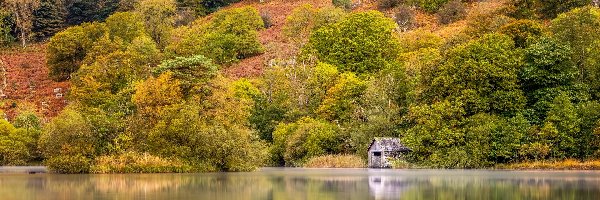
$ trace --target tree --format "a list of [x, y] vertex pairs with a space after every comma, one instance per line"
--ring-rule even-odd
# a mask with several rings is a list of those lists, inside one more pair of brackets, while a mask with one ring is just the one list
[[275, 151], [273, 156], [278, 156], [284, 160], [286, 166], [302, 166], [309, 158], [329, 154], [334, 154], [341, 153], [343, 150], [344, 136], [340, 134], [338, 128], [334, 125], [327, 122], [306, 117], [299, 120], [294, 123], [278, 125], [273, 135], [274, 139]]
[[591, 86], [592, 92], [594, 94], [594, 98], [598, 99], [597, 91], [600, 90], [600, 83], [598, 78], [600, 75], [600, 62], [597, 58], [598, 47], [600, 47], [600, 30], [596, 27], [600, 27], [600, 9], [589, 6], [586, 7], [574, 9], [566, 13], [559, 15], [556, 19], [552, 20], [552, 23], [549, 29], [557, 40], [570, 46], [571, 50], [569, 54], [579, 70], [578, 75], [578, 80]]
[[431, 102], [441, 101], [445, 99], [463, 107], [468, 115], [473, 115], [477, 113], [484, 112], [510, 116], [521, 110], [524, 106], [526, 100], [522, 92], [519, 88], [517, 75], [520, 67], [520, 55], [514, 49], [514, 43], [508, 36], [500, 34], [489, 34], [481, 38], [456, 47], [449, 51], [445, 59], [433, 75], [431, 86], [424, 91], [433, 98]]
[[200, 86], [205, 84], [217, 75], [217, 71], [218, 69], [217, 65], [213, 64], [211, 59], [209, 59], [201, 55], [196, 55], [196, 56], [184, 58], [185, 57], [178, 57], [174, 59], [170, 60], [163, 61], [157, 68], [153, 69], [154, 74], [157, 75], [168, 71], [172, 73], [173, 78], [180, 81], [182, 87], [182, 91], [185, 96], [189, 95], [193, 90], [200, 91]]
[[38, 39], [50, 37], [61, 30], [65, 25], [65, 14], [62, 7], [63, 6], [60, 0], [40, 0], [40, 4], [39, 8], [34, 11], [34, 17], [32, 31]]
[[88, 173], [91, 160], [97, 155], [96, 148], [97, 138], [93, 131], [94, 129], [86, 118], [76, 110], [79, 109], [76, 105], [71, 105], [60, 113], [60, 114], [45, 126], [39, 142], [41, 152], [45, 159], [44, 163], [52, 170], [61, 173]]
[[0, 10], [0, 45], [6, 45], [13, 41], [15, 39], [14, 38], [11, 33], [13, 22], [11, 18], [11, 14], [3, 8], [1, 9]]
[[93, 44], [107, 32], [106, 28], [104, 24], [96, 23], [92, 23], [90, 24], [85, 24], [68, 28], [65, 30], [58, 33], [53, 37], [51, 38], [47, 48], [46, 56], [49, 69], [49, 76], [56, 81], [62, 81], [70, 79], [70, 75], [78, 70], [88, 51], [92, 48]]
[[176, 9], [176, 5], [174, 0], [141, 0], [135, 5], [135, 10], [141, 18], [144, 23], [146, 30], [151, 38], [153, 39], [160, 49], [164, 48], [167, 44], [169, 37], [169, 33], [173, 28], [175, 21]]
[[348, 121], [352, 118], [358, 103], [359, 99], [362, 95], [367, 87], [366, 83], [358, 78], [352, 73], [348, 72], [340, 75], [333, 86], [327, 90], [326, 96], [316, 112], [325, 119], [334, 121]]
[[294, 9], [291, 14], [286, 17], [286, 21], [283, 30], [284, 35], [291, 40], [302, 45], [303, 45], [307, 42], [311, 32], [329, 24], [335, 23], [343, 19], [347, 14], [343, 9], [335, 8], [325, 8], [317, 9], [313, 8], [310, 4], [305, 4]]
[[127, 44], [131, 43], [135, 38], [145, 35], [145, 31], [143, 21], [144, 20], [133, 13], [129, 12], [117, 12], [108, 17], [104, 23], [109, 35], [111, 40], [115, 40], [117, 37]]
[[184, 27], [174, 30], [176, 39], [167, 46], [166, 50], [169, 55], [173, 57], [180, 56], [186, 57], [196, 55], [204, 55], [211, 59], [218, 64], [230, 64], [244, 58], [250, 57], [264, 52], [262, 45], [258, 39], [258, 30], [264, 29], [264, 25], [262, 19], [255, 8], [249, 7], [226, 9], [213, 14], [211, 20], [201, 20], [197, 23], [193, 23], [190, 27]]
[[538, 11], [542, 17], [548, 19], [552, 19], [559, 15], [560, 14], [571, 10], [578, 7], [582, 7], [590, 4], [590, 0], [537, 0], [537, 3]]
[[0, 165], [24, 165], [30, 160], [32, 156], [35, 152], [31, 151], [28, 147], [35, 143], [35, 138], [29, 135], [25, 129], [15, 127], [7, 121], [3, 119], [0, 119]]
[[396, 25], [391, 19], [387, 18], [381, 13], [377, 11], [370, 11], [352, 14], [340, 22], [321, 28], [311, 34], [308, 44], [303, 49], [303, 54], [306, 56], [314, 55], [322, 62], [328, 63], [336, 66], [342, 71], [349, 71], [359, 74], [377, 71], [397, 64], [396, 60], [398, 56], [399, 44], [393, 34]]
[[14, 15], [15, 24], [18, 29], [20, 33], [20, 37], [23, 48], [26, 46], [26, 41], [31, 37], [31, 33], [33, 25], [34, 16], [34, 12], [40, 5], [40, 0], [4, 0], [4, 6]]
[[578, 152], [576, 140], [579, 136], [581, 122], [576, 109], [567, 95], [563, 93], [556, 96], [550, 105], [545, 123], [553, 125], [559, 134], [550, 142], [552, 143], [551, 156], [558, 159], [571, 158], [576, 157]]
[[578, 74], [577, 68], [570, 55], [571, 49], [566, 45], [560, 44], [557, 40], [546, 37], [542, 37], [535, 43], [525, 49], [524, 58], [524, 65], [522, 69], [519, 73], [519, 77], [523, 91], [527, 94], [528, 106], [532, 111], [529, 117], [532, 122], [538, 124], [543, 121], [550, 105], [557, 95], [561, 93], [567, 92], [572, 100], [577, 102], [587, 100], [588, 96], [584, 86], [579, 86], [576, 82]]
[[506, 34], [512, 38], [514, 42], [516, 47], [520, 48], [524, 48], [528, 46], [528, 41], [537, 39], [537, 38], [541, 37], [544, 32], [544, 27], [539, 23], [535, 21], [529, 20], [519, 20], [505, 25], [500, 29], [500, 33]]

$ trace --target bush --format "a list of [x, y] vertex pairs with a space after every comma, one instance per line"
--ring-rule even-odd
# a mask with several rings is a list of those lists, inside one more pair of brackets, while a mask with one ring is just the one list
[[278, 125], [273, 134], [274, 145], [273, 148], [273, 156], [277, 156], [284, 159], [285, 166], [302, 166], [310, 157], [332, 154], [341, 153], [342, 149], [342, 145], [344, 140], [343, 136], [339, 132], [338, 127], [325, 121], [317, 120], [311, 118], [305, 117], [294, 123]]
[[273, 26], [272, 18], [269, 12], [263, 11], [261, 11], [260, 14], [262, 20], [264, 25], [264, 28], [271, 28], [269, 27]]
[[0, 165], [24, 165], [31, 160], [32, 156], [35, 154], [36, 148], [35, 150], [37, 132], [33, 130], [29, 131], [28, 128], [17, 128], [4, 119], [0, 119]]
[[396, 24], [398, 24], [398, 25], [403, 32], [405, 32], [412, 29], [415, 25], [415, 13], [410, 7], [404, 6], [400, 6], [394, 15]]
[[302, 167], [309, 168], [365, 168], [366, 165], [364, 160], [358, 156], [354, 155], [347, 155], [341, 154], [343, 155], [329, 155], [313, 157], [308, 160]]
[[452, 0], [442, 6], [442, 8], [438, 11], [437, 15], [439, 22], [443, 24], [447, 24], [458, 21], [462, 19], [466, 16], [466, 9], [464, 4], [459, 0]]
[[346, 9], [351, 9], [352, 5], [352, 0], [332, 0], [332, 4], [336, 7]]
[[75, 155], [61, 155], [49, 158], [44, 161], [44, 165], [48, 167], [50, 171], [57, 173], [69, 174], [73, 174], [90, 173], [91, 159], [87, 158], [87, 157], [80, 154]]
[[286, 21], [283, 30], [283, 34], [289, 39], [293, 41], [302, 45], [307, 41], [312, 31], [333, 23], [335, 23], [341, 20], [346, 16], [346, 12], [342, 9], [338, 8], [325, 8], [317, 9], [313, 8], [310, 4], [305, 4], [294, 9], [291, 14], [286, 17]]
[[393, 8], [402, 4], [403, 2], [403, 0], [379, 0], [378, 4], [378, 8], [382, 10], [387, 9]]
[[435, 13], [440, 7], [449, 1], [450, 0], [408, 0], [408, 3], [416, 6], [419, 7], [427, 12], [431, 13]]

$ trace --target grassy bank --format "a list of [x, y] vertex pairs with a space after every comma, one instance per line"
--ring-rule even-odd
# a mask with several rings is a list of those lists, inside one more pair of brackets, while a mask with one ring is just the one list
[[303, 167], [308, 168], [365, 168], [366, 165], [364, 160], [358, 156], [354, 155], [327, 155], [321, 156], [311, 158]]
[[572, 159], [566, 159], [568, 160], [556, 161], [536, 161], [519, 163], [498, 165], [494, 168], [499, 169], [524, 170], [600, 170], [600, 160], [579, 161]]

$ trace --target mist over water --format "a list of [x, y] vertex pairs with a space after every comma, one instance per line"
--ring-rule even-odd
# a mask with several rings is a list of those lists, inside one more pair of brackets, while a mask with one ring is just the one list
[[598, 199], [600, 195], [600, 171], [497, 171], [475, 170], [410, 170], [370, 169], [306, 169], [284, 168], [265, 168], [255, 172], [240, 173], [172, 174], [118, 174], [96, 175], [20, 174], [0, 174], [0, 197], [7, 200], [34, 199], [204, 199], [288, 199], [293, 200], [318, 199], [471, 199]]

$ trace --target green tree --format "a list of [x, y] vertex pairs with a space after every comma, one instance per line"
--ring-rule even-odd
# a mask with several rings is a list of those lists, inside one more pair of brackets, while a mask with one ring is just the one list
[[583, 101], [588, 99], [583, 86], [576, 84], [576, 80], [578, 75], [578, 71], [569, 54], [571, 51], [569, 47], [560, 43], [554, 39], [544, 37], [524, 50], [524, 65], [519, 75], [522, 89], [527, 94], [528, 100], [528, 106], [532, 111], [530, 118], [531, 121], [537, 124], [544, 120], [546, 112], [548, 111], [549, 105], [560, 92], [568, 92], [572, 100]]
[[[589, 6], [586, 7], [573, 9], [573, 10], [558, 16], [557, 18], [553, 20], [550, 29], [554, 37], [559, 41], [569, 45], [571, 49], [569, 53], [579, 70], [579, 75], [578, 79], [582, 82], [590, 85], [595, 94], [600, 88], [598, 80], [600, 65], [596, 55], [598, 47], [600, 47], [600, 32], [597, 28], [600, 24], [600, 9]], [[596, 94], [594, 97], [598, 98]]]
[[128, 44], [132, 42], [136, 38], [146, 34], [144, 34], [144, 30], [145, 32], [144, 25], [142, 19], [133, 13], [129, 12], [117, 12], [108, 17], [104, 23], [105, 26], [108, 30], [108, 34], [111, 40], [115, 40], [117, 37], [123, 41], [123, 42]]
[[560, 159], [576, 157], [578, 152], [576, 140], [579, 136], [581, 120], [577, 114], [576, 106], [571, 103], [569, 96], [563, 93], [558, 95], [549, 106], [549, 109], [545, 123], [553, 125], [559, 134], [552, 140], [551, 139], [552, 147], [550, 154], [552, 157]]
[[34, 11], [34, 16], [33, 23], [32, 32], [35, 33], [36, 38], [43, 38], [50, 37], [61, 30], [65, 25], [65, 14], [60, 4], [60, 1], [54, 0], [40, 0], [40, 4], [39, 8]]
[[175, 22], [176, 8], [176, 4], [174, 0], [141, 0], [135, 5], [135, 10], [141, 18], [141, 20], [144, 24], [147, 31], [149, 35], [161, 49], [167, 45], [169, 37], [169, 33], [173, 28]]
[[5, 0], [1, 3], [7, 10], [11, 12], [14, 18], [15, 25], [19, 33], [19, 37], [21, 41], [22, 46], [25, 47], [26, 41], [30, 39], [32, 35], [33, 22], [34, 18], [34, 12], [40, 5], [40, 0]]
[[0, 9], [0, 45], [6, 45], [13, 41], [15, 39], [14, 38], [11, 33], [13, 22], [10, 16], [9, 12], [3, 9]]
[[284, 145], [282, 146], [274, 146], [276, 156], [283, 159], [285, 163], [285, 166], [300, 166], [310, 158], [316, 156], [341, 153], [343, 151], [344, 137], [343, 135], [339, 134], [339, 128], [334, 125], [327, 122], [306, 117], [301, 119], [294, 123], [288, 124], [279, 124], [273, 134], [274, 140], [274, 145]]
[[217, 75], [218, 66], [212, 63], [212, 60], [205, 57], [201, 55], [196, 55], [198, 56], [188, 57], [189, 58], [180, 57], [170, 60], [163, 61], [157, 68], [153, 69], [154, 74], [157, 75], [167, 71], [171, 72], [173, 77], [181, 82], [182, 90], [183, 94], [186, 96], [193, 90], [199, 90], [199, 87], [205, 84]]
[[544, 29], [543, 25], [535, 21], [529, 20], [518, 20], [505, 25], [500, 29], [500, 32], [509, 36], [512, 38], [516, 46], [520, 48], [524, 48], [528, 46], [528, 41], [537, 39], [543, 35]]
[[307, 42], [311, 32], [329, 24], [335, 23], [341, 20], [346, 17], [346, 13], [343, 9], [335, 8], [325, 8], [317, 9], [313, 8], [310, 4], [304, 4], [294, 9], [291, 14], [286, 17], [286, 21], [282, 31], [285, 36], [289, 39], [302, 45]]
[[90, 161], [97, 155], [96, 148], [97, 137], [94, 135], [93, 128], [86, 118], [77, 111], [77, 106], [73, 105], [62, 111], [59, 115], [47, 124], [45, 126], [39, 141], [40, 149], [45, 158], [45, 162], [49, 169], [61, 173], [87, 173], [89, 169]]
[[477, 113], [484, 112], [493, 113], [503, 115], [512, 115], [521, 110], [524, 106], [526, 100], [522, 92], [519, 88], [517, 75], [520, 67], [520, 56], [518, 52], [514, 50], [514, 43], [508, 36], [500, 34], [491, 34], [465, 44], [458, 46], [449, 51], [444, 61], [433, 74], [432, 82], [429, 88], [425, 91], [430, 98], [432, 102], [443, 100], [445, 99], [463, 107], [468, 115], [473, 115]]
[[2, 119], [0, 121], [0, 165], [24, 165], [30, 160], [32, 156], [35, 152], [31, 151], [30, 146], [35, 145], [36, 138], [28, 134], [28, 130], [20, 128], [16, 128], [6, 120]]
[[68, 28], [65, 30], [58, 33], [50, 39], [47, 49], [46, 58], [47, 56], [47, 64], [49, 68], [49, 76], [56, 81], [62, 81], [70, 79], [70, 75], [78, 70], [89, 49], [93, 46], [94, 42], [103, 36], [107, 31], [104, 24], [96, 23], [89, 24], [85, 24]]
[[556, 18], [559, 14], [570, 11], [570, 10], [578, 7], [582, 7], [590, 4], [590, 0], [536, 0], [537, 5], [539, 14], [544, 18], [549, 19]]
[[347, 121], [351, 119], [358, 105], [359, 98], [362, 96], [367, 87], [366, 83], [358, 78], [352, 73], [348, 72], [340, 75], [340, 76], [332, 87], [328, 89], [326, 95], [317, 111], [319, 115], [328, 120], [332, 120]]
[[250, 57], [259, 54], [263, 52], [263, 48], [258, 38], [258, 30], [265, 28], [262, 19], [255, 8], [249, 7], [242, 7], [223, 10], [213, 14], [211, 20], [199, 20], [198, 23], [193, 23], [191, 27], [184, 27], [174, 30], [177, 39], [167, 46], [166, 50], [172, 57], [181, 56], [185, 57], [196, 55], [204, 55], [210, 58], [217, 64], [230, 64], [244, 58]]
[[303, 50], [305, 55], [314, 54], [320, 61], [337, 66], [342, 71], [349, 71], [360, 74], [367, 72], [375, 72], [381, 69], [396, 65], [396, 60], [398, 56], [399, 44], [392, 32], [396, 26], [394, 22], [390, 19], [385, 17], [382, 13], [375, 11], [369, 11], [352, 14], [340, 22], [321, 28], [312, 33], [308, 43]]

